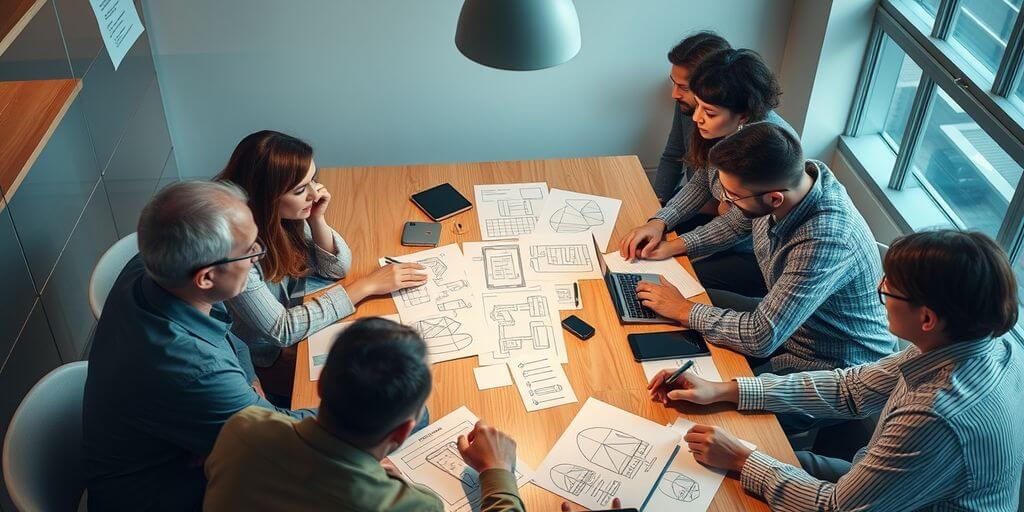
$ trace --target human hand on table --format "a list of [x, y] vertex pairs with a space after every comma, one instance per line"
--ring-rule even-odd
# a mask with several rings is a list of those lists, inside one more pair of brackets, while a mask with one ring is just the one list
[[753, 450], [742, 443], [739, 439], [722, 427], [698, 424], [693, 426], [683, 437], [694, 457], [697, 461], [708, 466], [739, 472]]
[[[561, 505], [561, 512], [574, 512], [580, 510], [585, 510], [575, 508], [570, 502], [564, 501]], [[621, 509], [621, 502], [619, 498], [613, 498], [611, 508], [610, 510], [614, 510]]]
[[666, 225], [663, 221], [657, 219], [653, 219], [644, 224], [633, 229], [620, 241], [620, 255], [625, 259], [630, 260], [634, 260], [638, 258], [647, 258], [649, 254], [659, 247], [662, 242], [664, 236]]
[[389, 293], [397, 290], [419, 286], [425, 283], [429, 277], [425, 267], [417, 263], [400, 263], [386, 265], [346, 287], [349, 297], [354, 304], [369, 296]]
[[636, 286], [637, 296], [643, 306], [647, 307], [664, 317], [678, 321], [684, 327], [689, 327], [689, 318], [693, 303], [682, 296], [676, 287], [665, 280], [663, 276], [659, 276], [660, 285], [646, 281], [640, 281]]
[[516, 442], [506, 434], [488, 425], [482, 421], [478, 421], [472, 430], [466, 435], [459, 435], [457, 442], [457, 447], [465, 462], [480, 474], [488, 469], [504, 469], [512, 472], [516, 459]]
[[661, 403], [667, 403], [673, 400], [685, 401], [703, 405], [719, 402], [738, 402], [738, 387], [735, 381], [723, 382], [716, 382], [703, 379], [687, 372], [682, 373], [671, 385], [665, 382], [674, 371], [662, 370], [655, 375], [647, 385], [653, 401]]

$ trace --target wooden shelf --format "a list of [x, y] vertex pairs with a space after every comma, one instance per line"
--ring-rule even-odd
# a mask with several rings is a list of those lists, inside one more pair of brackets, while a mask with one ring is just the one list
[[82, 80], [72, 79], [0, 82], [0, 188], [6, 201], [10, 201], [25, 175], [32, 166], [82, 87]]
[[46, 0], [0, 0], [0, 54], [3, 54], [29, 22], [46, 2]]

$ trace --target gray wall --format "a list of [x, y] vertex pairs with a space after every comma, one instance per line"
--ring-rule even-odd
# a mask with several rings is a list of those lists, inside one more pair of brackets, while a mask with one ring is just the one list
[[618, 0], [577, 0], [583, 39], [582, 51], [570, 62], [556, 68], [526, 73], [494, 70], [477, 65], [457, 52], [452, 39], [462, 0], [306, 0], [298, 3], [269, 0], [145, 0], [157, 69], [178, 162], [183, 176], [209, 176], [221, 169], [238, 139], [257, 129], [274, 128], [308, 139], [316, 148], [320, 166], [382, 165], [422, 162], [499, 160], [638, 153], [646, 167], [655, 165], [668, 130], [673, 104], [670, 98], [666, 53], [686, 32], [712, 27], [738, 45], [757, 49], [776, 70], [781, 65], [792, 1], [786, 0], [645, 0], [637, 3]]
[[[84, 358], [95, 323], [88, 304], [87, 287], [91, 271], [101, 254], [118, 238], [134, 231], [141, 207], [161, 184], [179, 179], [148, 39], [144, 33], [115, 73], [104, 47], [87, 0], [52, 0], [46, 3], [8, 50], [0, 56], [0, 81], [75, 77], [83, 79], [83, 89], [9, 203], [0, 205], [0, 274], [6, 279], [5, 302], [0, 314], [0, 437], [5, 433], [9, 418], [26, 392], [45, 373], [63, 363]], [[15, 510], [4, 490], [0, 491], [0, 510]]]

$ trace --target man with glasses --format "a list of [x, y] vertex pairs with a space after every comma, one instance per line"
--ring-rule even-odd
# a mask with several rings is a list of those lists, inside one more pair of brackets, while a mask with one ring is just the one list
[[138, 227], [139, 254], [126, 265], [110, 291], [95, 332], [84, 395], [83, 422], [85, 466], [90, 510], [192, 510], [200, 508], [206, 482], [201, 468], [221, 428], [232, 414], [253, 405], [301, 419], [313, 415], [315, 411], [279, 409], [266, 400], [256, 376], [246, 344], [231, 332], [231, 319], [221, 302], [242, 292], [251, 266], [266, 253], [242, 191], [232, 184], [193, 181], [174, 184], [160, 191], [143, 210]]
[[726, 382], [709, 382], [686, 372], [670, 386], [663, 383], [669, 371], [655, 376], [649, 386], [656, 402], [680, 400], [700, 404], [728, 402], [743, 410], [783, 413], [801, 412], [824, 418], [862, 418], [878, 414], [880, 418], [869, 443], [849, 461], [798, 450], [796, 455], [802, 469], [783, 463], [762, 452], [749, 449], [722, 428], [697, 424], [683, 437], [697, 461], [712, 467], [736, 471], [744, 488], [779, 511], [832, 510], [908, 511], [923, 510], [1010, 511], [1017, 510], [1024, 450], [1024, 424], [1017, 417], [1024, 378], [1024, 354], [1016, 339], [997, 339], [1013, 328], [1019, 315], [1017, 284], [1008, 258], [994, 241], [982, 233], [941, 230], [911, 234], [894, 242], [884, 258], [885, 277], [879, 286], [876, 304], [884, 303], [890, 331], [911, 344], [905, 350], [877, 361], [846, 369], [807, 372], [781, 376], [768, 374]]
[[725, 346], [749, 356], [755, 372], [789, 373], [796, 371], [839, 368], [874, 361], [895, 351], [897, 342], [886, 329], [884, 308], [876, 300], [875, 287], [881, 276], [881, 265], [875, 243], [862, 216], [856, 210], [843, 187], [822, 162], [804, 159], [798, 138], [784, 128], [768, 122], [752, 123], [712, 148], [709, 160], [717, 167], [725, 201], [752, 220], [752, 228], [751, 235], [757, 262], [769, 291], [763, 300], [718, 290], [708, 289], [714, 307], [687, 301], [672, 285], [641, 282], [636, 289], [641, 303], [659, 313], [701, 333], [710, 342]]

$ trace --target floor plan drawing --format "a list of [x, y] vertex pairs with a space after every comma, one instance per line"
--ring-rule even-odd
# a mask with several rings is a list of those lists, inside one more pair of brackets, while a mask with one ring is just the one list
[[614, 480], [603, 480], [593, 471], [586, 468], [572, 464], [560, 464], [550, 469], [550, 477], [555, 486], [574, 496], [590, 495], [600, 505], [607, 506], [620, 488], [621, 482]]
[[[457, 448], [458, 436], [468, 434], [479, 419], [466, 408], [462, 407], [409, 437], [402, 447], [388, 457], [408, 480], [430, 487], [440, 498], [447, 511], [469, 512], [480, 508], [480, 483], [478, 473], [465, 463]], [[521, 462], [517, 461], [514, 473], [518, 485], [522, 486], [531, 478], [532, 470]]]
[[548, 188], [546, 183], [522, 183], [518, 184], [478, 185], [474, 187], [477, 214], [481, 228], [482, 240], [513, 239], [533, 232], [539, 220], [538, 216], [545, 202]]
[[526, 282], [519, 245], [501, 245], [499, 246], [485, 247], [481, 248], [485, 280], [485, 284], [488, 290], [526, 287]]
[[595, 266], [594, 258], [589, 255], [593, 253], [593, 245], [577, 244], [554, 244], [550, 245], [531, 245], [529, 261], [532, 271], [540, 273], [565, 272], [589, 272], [594, 270]]
[[602, 251], [607, 247], [616, 223], [622, 200], [559, 189], [551, 189], [539, 216], [541, 220], [535, 229], [534, 233], [553, 233], [557, 234], [594, 233]]
[[[596, 488], [606, 489], [614, 484], [614, 496], [622, 499], [622, 506], [640, 508], [652, 493], [658, 494], [655, 488], [659, 483], [663, 472], [678, 450], [681, 435], [673, 428], [655, 423], [590, 397], [560, 437], [539, 467], [535, 477], [535, 484], [590, 509], [607, 507], [603, 494], [595, 493]], [[605, 482], [605, 487], [600, 487], [600, 482]], [[667, 510], [662, 508], [646, 510]]]
[[563, 363], [567, 361], [558, 310], [544, 293], [523, 291], [509, 291], [505, 292], [487, 292], [481, 295], [484, 320], [487, 328], [487, 337], [492, 349], [481, 354], [480, 365], [503, 364], [512, 359], [537, 354], [544, 356], [553, 356]]

